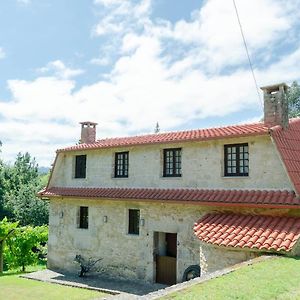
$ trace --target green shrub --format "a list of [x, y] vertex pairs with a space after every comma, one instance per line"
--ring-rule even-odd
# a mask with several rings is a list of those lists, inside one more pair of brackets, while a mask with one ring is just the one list
[[6, 246], [4, 252], [4, 259], [9, 269], [12, 268], [21, 267], [24, 272], [26, 267], [25, 266], [38, 264], [41, 260], [45, 260], [46, 250], [46, 244], [48, 237], [48, 226], [38, 226], [36, 227], [26, 226], [24, 227], [20, 227], [16, 229], [14, 235], [7, 241]]

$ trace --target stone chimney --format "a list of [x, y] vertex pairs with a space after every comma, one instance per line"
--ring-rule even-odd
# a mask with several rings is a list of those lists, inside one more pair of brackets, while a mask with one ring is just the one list
[[268, 127], [272, 127], [278, 125], [282, 126], [283, 128], [287, 128], [289, 123], [288, 112], [288, 102], [286, 94], [288, 87], [285, 83], [281, 83], [273, 85], [261, 87], [263, 91], [264, 95], [264, 122]]
[[96, 140], [96, 125], [99, 125], [96, 123], [87, 121], [85, 122], [80, 122], [81, 126], [81, 138], [80, 143], [94, 143]]

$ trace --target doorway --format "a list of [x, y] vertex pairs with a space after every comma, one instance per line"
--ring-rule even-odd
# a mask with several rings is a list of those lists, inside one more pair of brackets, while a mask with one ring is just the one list
[[177, 233], [154, 232], [154, 249], [155, 271], [156, 277], [155, 279], [156, 283], [159, 283], [171, 285], [176, 283], [176, 275], [177, 253]]

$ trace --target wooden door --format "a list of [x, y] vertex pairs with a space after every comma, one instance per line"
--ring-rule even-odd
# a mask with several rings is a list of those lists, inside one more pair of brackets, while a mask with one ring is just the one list
[[[176, 283], [176, 266], [177, 262], [176, 258], [177, 254], [177, 234], [171, 233], [162, 233], [166, 236], [163, 240], [164, 245], [157, 245], [161, 252], [156, 255], [156, 282], [159, 283], [171, 285]], [[160, 242], [162, 242], [161, 240], [160, 238]]]

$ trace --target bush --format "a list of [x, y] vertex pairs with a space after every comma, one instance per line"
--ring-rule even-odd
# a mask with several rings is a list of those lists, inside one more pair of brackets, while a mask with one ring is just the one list
[[5, 262], [9, 269], [12, 268], [21, 267], [24, 272], [27, 265], [32, 265], [37, 264], [43, 260], [45, 260], [46, 250], [46, 244], [48, 237], [48, 226], [41, 226], [35, 227], [27, 226], [25, 227], [20, 227], [16, 229], [14, 235], [7, 241], [6, 246], [4, 252], [4, 258]]

